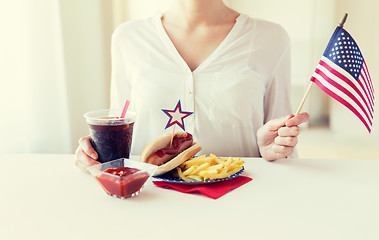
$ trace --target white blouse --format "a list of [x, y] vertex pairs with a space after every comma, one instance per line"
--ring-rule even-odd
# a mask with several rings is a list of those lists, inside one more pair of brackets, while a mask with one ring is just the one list
[[[169, 118], [161, 109], [174, 109], [179, 99], [183, 110], [194, 114], [184, 119], [185, 130], [194, 136], [194, 140], [199, 142], [203, 147], [202, 153], [207, 154], [213, 153], [219, 156], [259, 157], [256, 135], [258, 129], [270, 119], [290, 114], [290, 48], [288, 35], [279, 25], [262, 20], [251, 18], [243, 14], [238, 17], [234, 26], [227, 36], [218, 47], [193, 73], [174, 46], [164, 29], [161, 20], [162, 14], [157, 14], [147, 19], [127, 22], [119, 26], [112, 35], [112, 65], [111, 108], [122, 109], [126, 98], [131, 100], [129, 109], [138, 113], [134, 128], [131, 154], [138, 155], [149, 141], [166, 131], [173, 131], [172, 127], [165, 130]], [[177, 126], [175, 131], [182, 130]]]

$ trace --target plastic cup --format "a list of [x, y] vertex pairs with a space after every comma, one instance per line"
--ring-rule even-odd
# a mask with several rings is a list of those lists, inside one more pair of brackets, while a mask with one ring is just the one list
[[120, 116], [121, 111], [117, 110], [99, 110], [86, 113], [84, 116], [89, 125], [90, 135], [92, 139], [91, 142], [98, 154], [98, 161], [102, 163], [108, 162], [120, 158], [129, 158], [132, 141], [133, 132], [133, 128], [136, 116], [135, 112], [128, 112], [122, 119]]

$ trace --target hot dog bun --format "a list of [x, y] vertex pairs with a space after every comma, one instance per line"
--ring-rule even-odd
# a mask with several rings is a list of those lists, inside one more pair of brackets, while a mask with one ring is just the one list
[[[155, 176], [161, 175], [172, 170], [199, 152], [203, 147], [197, 142], [193, 142], [191, 146], [186, 149], [182, 151], [176, 156], [172, 159], [165, 163], [159, 166], [158, 167], [154, 175]], [[158, 150], [169, 146], [172, 138], [172, 133], [166, 133], [153, 139], [150, 143], [146, 145], [141, 154], [140, 159], [141, 162], [147, 162], [147, 159]], [[179, 132], [174, 135], [185, 135], [185, 132]]]

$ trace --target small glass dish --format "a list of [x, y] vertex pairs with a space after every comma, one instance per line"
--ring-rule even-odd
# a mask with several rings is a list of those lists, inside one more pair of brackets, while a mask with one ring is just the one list
[[124, 158], [120, 158], [122, 159], [118, 159], [104, 163], [91, 166], [87, 168], [97, 181], [102, 187], [108, 195], [122, 199], [131, 197], [136, 196], [140, 193], [144, 185], [150, 178], [153, 175], [157, 168], [157, 166], [150, 164], [145, 163]]

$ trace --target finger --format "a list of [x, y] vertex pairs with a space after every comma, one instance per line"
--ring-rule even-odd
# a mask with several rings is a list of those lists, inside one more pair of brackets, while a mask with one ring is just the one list
[[286, 121], [287, 121], [293, 117], [292, 113], [291, 115], [289, 115], [274, 119], [271, 120], [265, 124], [268, 129], [272, 131], [277, 131], [280, 127], [285, 126]]
[[75, 163], [76, 166], [82, 171], [86, 173], [90, 173], [89, 172], [86, 165], [85, 165], [81, 162], [78, 160], [76, 160]]
[[76, 154], [76, 160], [80, 162], [87, 167], [97, 164], [99, 164], [101, 163], [95, 160], [94, 160], [85, 153], [82, 149], [78, 148]]
[[83, 149], [84, 153], [91, 157], [93, 160], [97, 160], [98, 159], [98, 155], [94, 148], [93, 148], [91, 143], [90, 141], [91, 137], [89, 136], [85, 137], [80, 138], [79, 143], [80, 147]]
[[286, 157], [290, 156], [293, 152], [294, 151], [294, 147], [280, 145], [274, 144], [272, 147], [272, 149], [275, 153], [283, 158]]
[[294, 127], [281, 127], [278, 131], [278, 135], [282, 137], [295, 137], [299, 135], [300, 133], [300, 127], [296, 126], [292, 126]]
[[282, 137], [278, 136], [280, 137], [276, 137], [274, 142], [276, 142], [274, 143], [281, 146], [290, 147], [295, 147], [297, 145], [298, 141], [297, 137]]
[[309, 119], [310, 117], [308, 113], [304, 112], [299, 114], [295, 116], [294, 116], [286, 121], [285, 124], [288, 127], [296, 126], [306, 122], [310, 120]]

